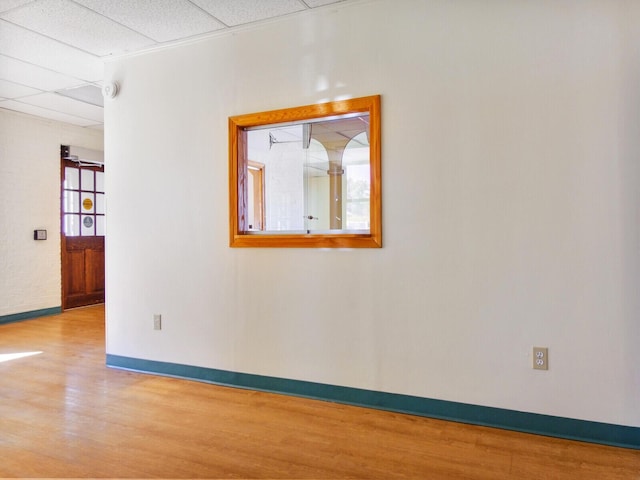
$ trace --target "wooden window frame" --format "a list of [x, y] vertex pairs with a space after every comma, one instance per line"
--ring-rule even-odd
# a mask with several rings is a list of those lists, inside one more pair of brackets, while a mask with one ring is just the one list
[[[381, 177], [381, 140], [380, 95], [364, 97], [229, 117], [229, 196], [230, 218], [230, 247], [356, 248], [382, 248]], [[328, 117], [363, 112], [369, 113], [370, 177], [370, 227], [368, 233], [312, 233], [302, 234], [296, 233], [252, 234], [248, 228], [247, 209], [247, 168], [249, 160], [247, 156], [247, 130], [253, 127], [318, 119]]]

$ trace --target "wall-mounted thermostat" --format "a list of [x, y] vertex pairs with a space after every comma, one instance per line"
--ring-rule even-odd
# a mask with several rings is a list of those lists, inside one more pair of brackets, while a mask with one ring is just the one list
[[47, 238], [47, 230], [34, 230], [34, 240], [46, 240]]

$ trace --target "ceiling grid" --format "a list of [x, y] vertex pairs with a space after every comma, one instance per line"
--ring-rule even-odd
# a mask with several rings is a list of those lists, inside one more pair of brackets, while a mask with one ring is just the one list
[[103, 62], [105, 58], [165, 46], [171, 46], [187, 40], [282, 16], [294, 14], [327, 5], [355, 0], [108, 0], [0, 0], [0, 108], [7, 109], [90, 128], [103, 129], [103, 106], [100, 92], [103, 78]]

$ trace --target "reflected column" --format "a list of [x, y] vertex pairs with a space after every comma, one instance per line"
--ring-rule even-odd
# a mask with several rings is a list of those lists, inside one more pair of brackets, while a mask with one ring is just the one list
[[328, 150], [329, 162], [329, 169], [327, 173], [329, 176], [329, 192], [330, 202], [329, 206], [330, 222], [330, 229], [342, 229], [342, 179], [344, 172], [342, 165], [343, 148]]

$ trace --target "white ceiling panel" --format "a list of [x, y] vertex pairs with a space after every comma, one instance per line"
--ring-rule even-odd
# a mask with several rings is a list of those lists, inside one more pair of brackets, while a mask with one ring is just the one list
[[0, 13], [6, 11], [7, 11], [30, 2], [34, 0], [0, 0]]
[[228, 26], [234, 26], [292, 13], [299, 11], [304, 10], [305, 6], [297, 0], [270, 0], [266, 1], [244, 0], [191, 0], [196, 4]]
[[14, 83], [9, 81], [0, 79], [0, 97], [9, 99], [13, 99], [29, 95], [33, 95], [35, 94], [42, 93], [41, 91], [36, 89], [19, 84]]
[[154, 41], [124, 26], [110, 20], [99, 14], [76, 3], [65, 0], [38, 0], [0, 15], [4, 19], [28, 29], [42, 34], [95, 55], [104, 56], [129, 52], [153, 45]]
[[67, 113], [71, 115], [91, 120], [95, 123], [103, 123], [103, 108], [60, 95], [53, 93], [43, 93], [37, 95], [21, 98], [20, 101], [27, 104], [48, 109]]
[[58, 121], [84, 127], [91, 126], [100, 123], [94, 121], [55, 111], [27, 104], [14, 100], [7, 100], [3, 101], [0, 101], [0, 108], [3, 108], [33, 115], [44, 118]]
[[344, 3], [363, 0], [0, 0], [0, 107], [89, 128], [102, 128], [103, 104], [100, 88], [104, 73], [103, 59], [109, 56], [142, 51], [154, 47], [166, 47], [212, 32], [230, 32], [236, 27], [337, 3]]
[[42, 90], [58, 90], [79, 85], [86, 82], [65, 75], [2, 55], [0, 55], [0, 79], [11, 79], [11, 81]]
[[57, 91], [55, 93], [100, 107], [104, 107], [104, 98], [101, 91], [101, 87], [91, 84]]
[[89, 81], [97, 81], [102, 79], [104, 70], [103, 63], [99, 58], [95, 56], [7, 22], [0, 19], [0, 41], [4, 55], [42, 66], [52, 70], [63, 70], [69, 75]]
[[103, 0], [74, 0], [97, 12], [147, 36], [159, 42], [165, 42], [197, 35], [224, 28], [224, 26], [210, 15], [187, 0], [111, 0], [107, 2]]

